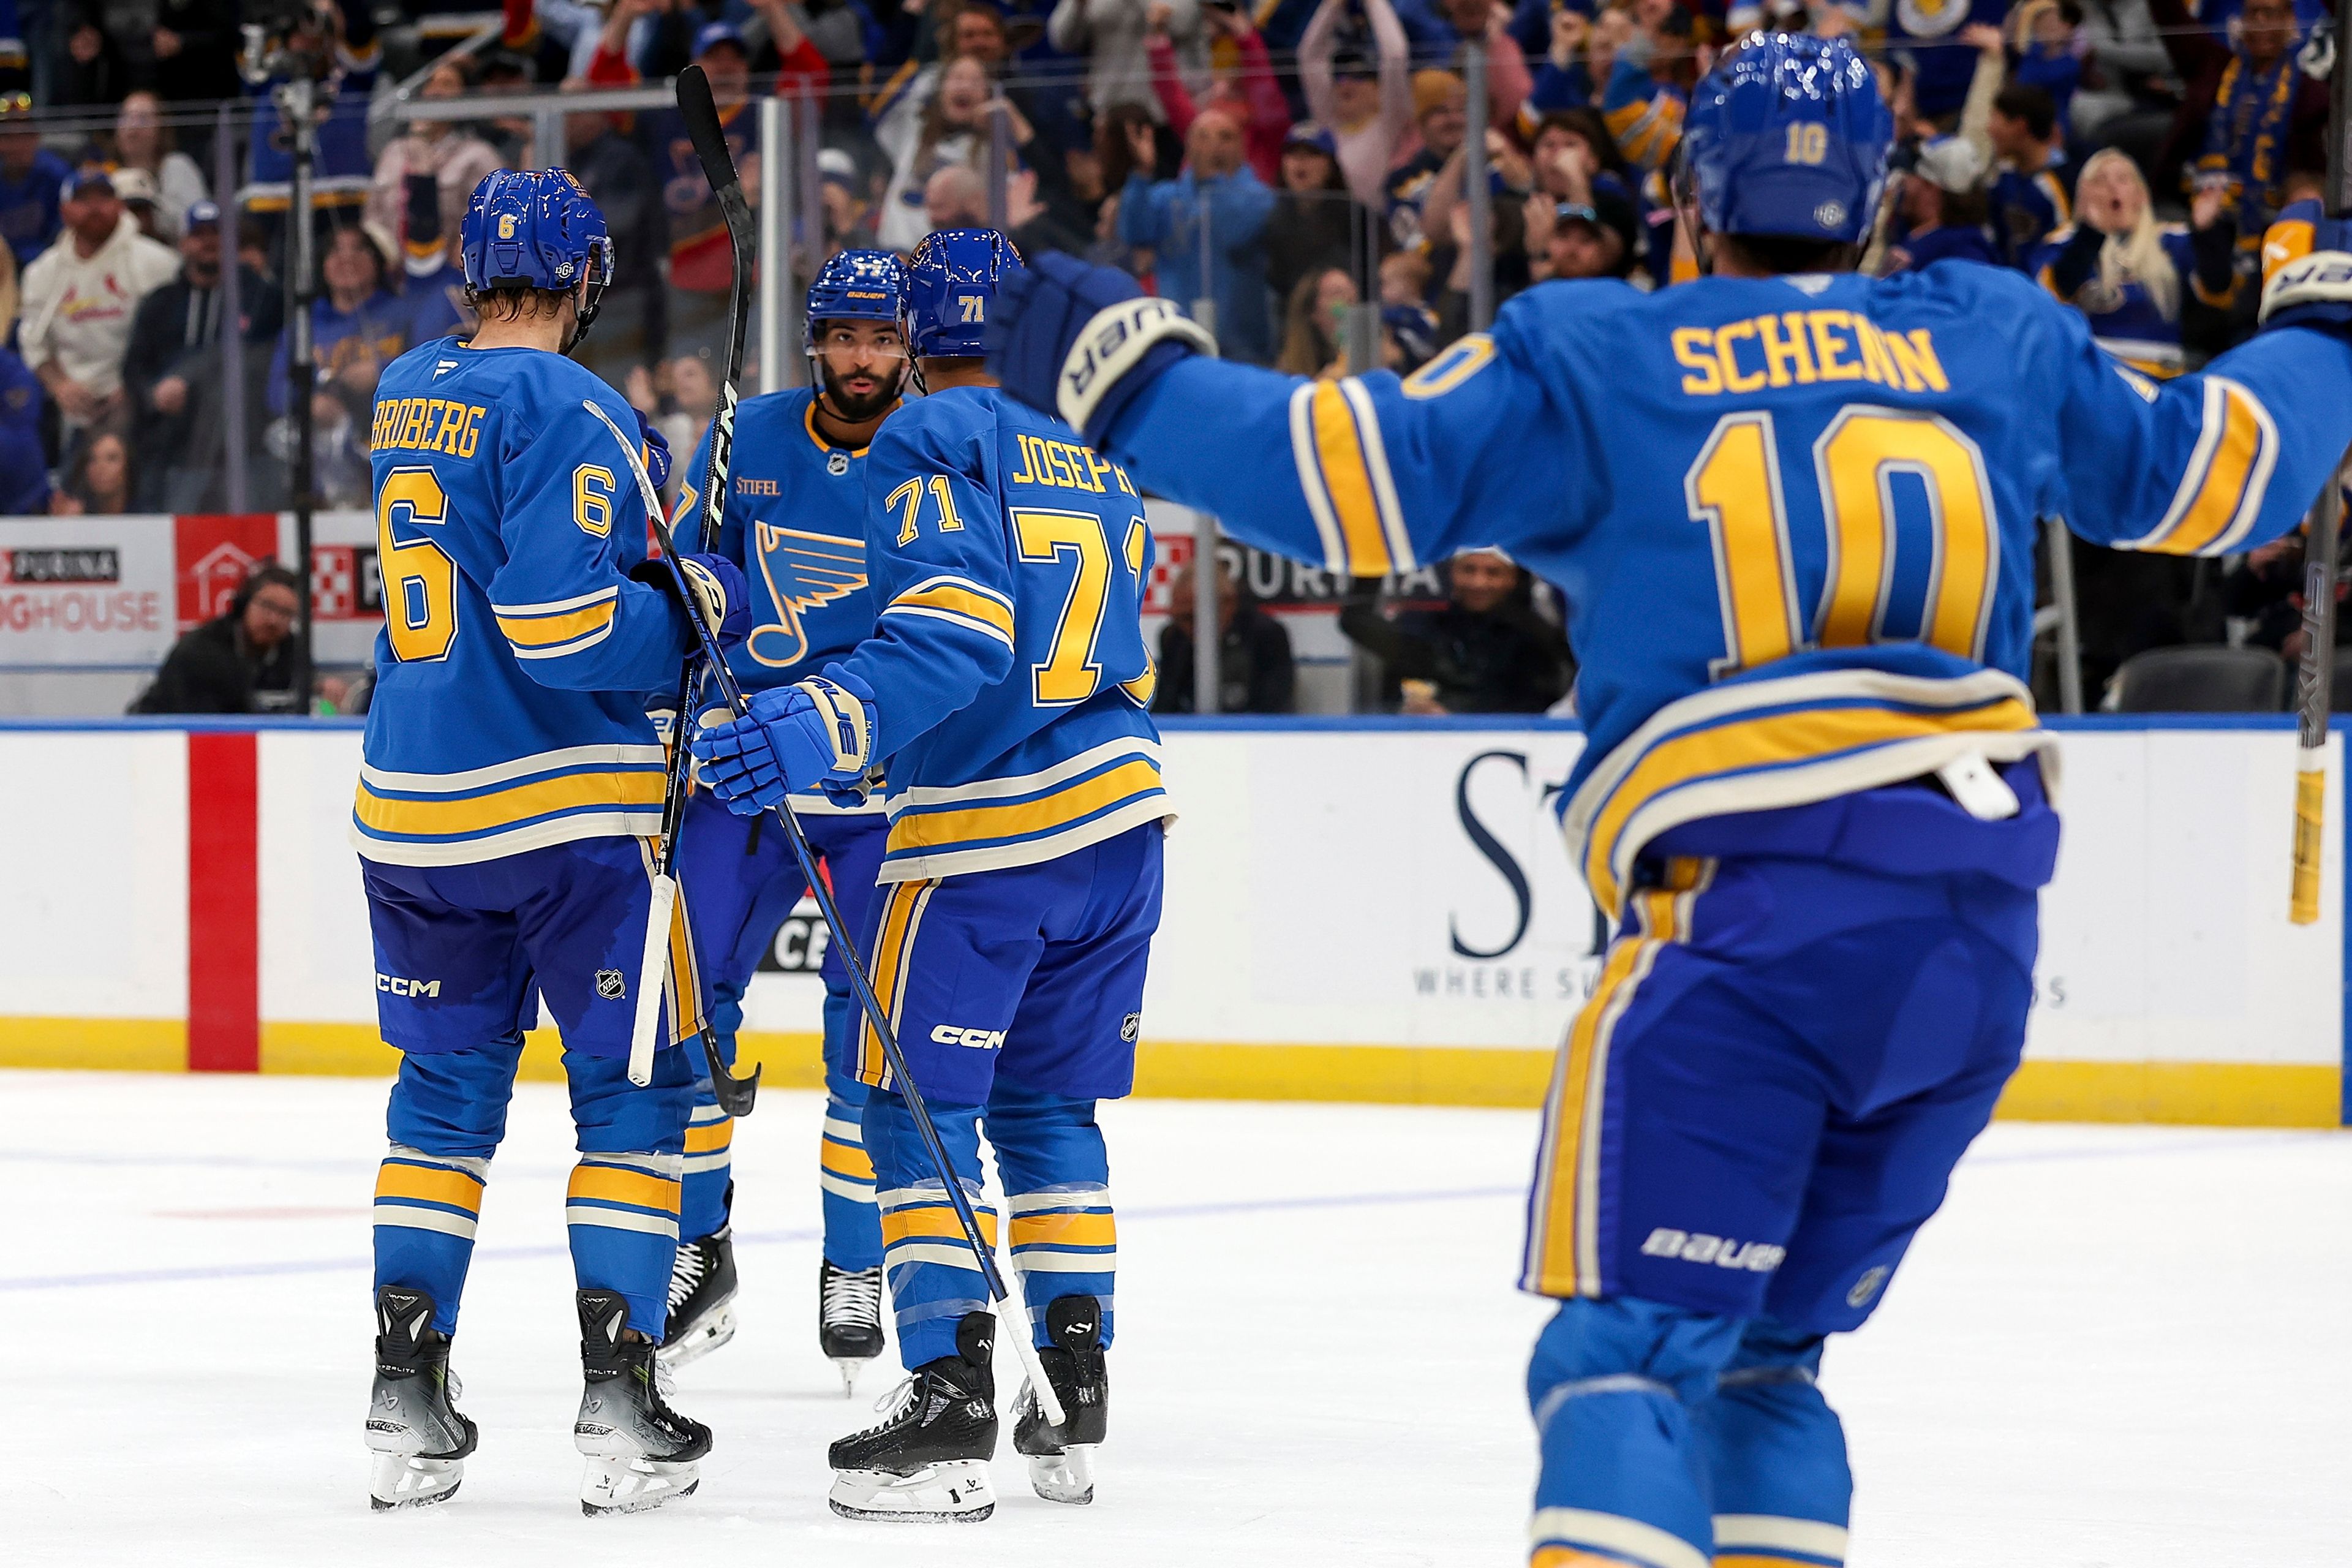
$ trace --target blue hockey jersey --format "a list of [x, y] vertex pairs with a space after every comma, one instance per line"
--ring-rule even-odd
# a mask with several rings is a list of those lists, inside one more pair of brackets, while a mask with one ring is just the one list
[[1147, 710], [1157, 677], [1139, 621], [1155, 549], [1140, 498], [1124, 470], [1090, 451], [1068, 427], [992, 388], [958, 387], [908, 403], [884, 423], [868, 458], [866, 553], [877, 617], [871, 637], [827, 671], [856, 676], [874, 692], [877, 716], [873, 754], [887, 761], [890, 829], [879, 882], [905, 881], [1049, 860], [1168, 815], [1156, 729]]
[[2196, 375], [2158, 384], [2101, 353], [2084, 319], [2010, 269], [1950, 262], [1893, 277], [1711, 278], [1645, 296], [1609, 280], [1544, 284], [1510, 300], [1491, 333], [1466, 337], [1402, 384], [1388, 373], [1313, 383], [1202, 358], [1183, 360], [1135, 398], [1103, 444], [1153, 490], [1205, 509], [1244, 541], [1357, 577], [1410, 569], [1473, 546], [1498, 546], [1561, 590], [1580, 668], [1577, 704], [1591, 736], [1561, 805], [1571, 849], [1604, 909], [1619, 911], [1643, 846], [1684, 823], [1818, 802], [1922, 775], [1974, 753], [2004, 763], [2049, 751], [2027, 690], [2037, 520], [2059, 516], [2086, 539], [2179, 554], [2241, 551], [2291, 529], [2352, 436], [2352, 399], [2312, 392], [2352, 384], [2352, 344], [2314, 331], [2269, 331]]
[[[866, 584], [866, 449], [835, 447], [821, 435], [814, 419], [815, 388], [804, 386], [754, 397], [738, 407], [730, 482], [716, 550], [742, 567], [751, 588], [752, 629], [745, 642], [729, 652], [730, 666], [747, 692], [794, 683], [852, 650], [875, 630], [875, 604]], [[707, 430], [687, 467], [673, 524], [682, 549], [690, 549], [701, 523], [698, 488], [708, 472], [711, 439]], [[803, 814], [835, 815], [845, 807], [820, 789], [795, 794], [793, 807]]]
[[584, 837], [656, 833], [664, 794], [664, 755], [643, 696], [675, 680], [692, 637], [684, 612], [662, 591], [625, 576], [646, 555], [647, 523], [642, 500], [610, 430], [583, 405], [592, 398], [626, 432], [637, 427], [624, 399], [581, 365], [553, 353], [517, 347], [477, 351], [447, 337], [406, 353], [379, 381], [371, 440], [386, 625], [376, 644], [377, 678], [354, 816], [354, 840], [366, 858], [411, 865], [464, 864]]

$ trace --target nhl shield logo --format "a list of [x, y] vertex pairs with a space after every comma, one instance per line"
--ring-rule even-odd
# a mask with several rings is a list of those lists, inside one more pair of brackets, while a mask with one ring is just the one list
[[1874, 1266], [1864, 1272], [1845, 1297], [1846, 1304], [1851, 1308], [1858, 1310], [1866, 1305], [1876, 1295], [1891, 1271], [1885, 1266]]
[[845, 475], [849, 468], [849, 457], [845, 452], [835, 450], [829, 453], [826, 465], [827, 470], [830, 475], [836, 478]]
[[1140, 1017], [1139, 1014], [1129, 1014], [1123, 1019], [1120, 1035], [1123, 1043], [1133, 1044], [1139, 1038]]
[[625, 995], [625, 981], [622, 972], [613, 969], [604, 969], [597, 972], [595, 979], [595, 989], [600, 998], [606, 1000], [620, 1000]]

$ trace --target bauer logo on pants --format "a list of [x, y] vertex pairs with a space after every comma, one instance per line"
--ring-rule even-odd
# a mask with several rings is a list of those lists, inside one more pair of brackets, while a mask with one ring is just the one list
[[620, 1000], [625, 995], [625, 981], [623, 973], [617, 970], [607, 969], [597, 972], [595, 984], [598, 995], [604, 1000]]

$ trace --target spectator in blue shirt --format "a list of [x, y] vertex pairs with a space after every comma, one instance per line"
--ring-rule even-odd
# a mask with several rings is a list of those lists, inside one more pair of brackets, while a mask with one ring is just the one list
[[[1276, 198], [1246, 165], [1244, 131], [1233, 116], [1217, 108], [1198, 114], [1188, 136], [1186, 170], [1174, 180], [1150, 183], [1139, 167], [1121, 194], [1119, 236], [1129, 246], [1150, 247], [1155, 254], [1159, 293], [1188, 306], [1206, 292], [1216, 303], [1216, 337], [1225, 357], [1263, 364], [1270, 358], [1274, 345], [1267, 302], [1265, 228]], [[1210, 277], [1202, 279], [1200, 224], [1204, 211], [1209, 227]]]
[[50, 492], [47, 461], [40, 437], [41, 418], [46, 399], [38, 380], [13, 351], [0, 348], [0, 515], [21, 516], [47, 513]]
[[[318, 367], [317, 389], [322, 397], [339, 397], [355, 410], [372, 406], [375, 383], [383, 367], [407, 349], [411, 306], [383, 287], [388, 268], [375, 242], [357, 227], [337, 228], [320, 265], [327, 291], [312, 304], [312, 345]], [[280, 337], [268, 384], [268, 404], [274, 416], [288, 413], [291, 384], [289, 360], [289, 332]]]
[[71, 171], [64, 160], [41, 146], [37, 129], [31, 119], [31, 101], [27, 93], [16, 92], [0, 95], [0, 237], [11, 248], [20, 269], [47, 249], [61, 228], [60, 188]]

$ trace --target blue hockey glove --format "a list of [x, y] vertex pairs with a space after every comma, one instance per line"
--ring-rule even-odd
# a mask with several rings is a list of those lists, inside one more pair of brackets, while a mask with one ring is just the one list
[[1114, 268], [1090, 266], [1061, 254], [1046, 253], [1025, 270], [1003, 278], [984, 340], [989, 369], [1016, 398], [1064, 420], [1099, 446], [1128, 405], [1167, 368], [1191, 353], [1216, 353], [1213, 339], [1170, 301], [1142, 295], [1131, 278]]
[[2326, 217], [2318, 201], [2306, 199], [2287, 205], [2266, 232], [2263, 250], [2264, 284], [2260, 314], [2262, 327], [2308, 326], [2342, 331], [2352, 331], [2352, 219]]
[[736, 815], [754, 816], [793, 793], [828, 783], [842, 784], [859, 778], [870, 764], [876, 714], [870, 690], [854, 678], [817, 677], [786, 688], [752, 694], [748, 716], [698, 730], [690, 745], [715, 795]]
[[643, 410], [635, 410], [640, 430], [642, 452], [649, 476], [656, 491], [666, 486], [674, 468], [674, 458], [665, 436], [651, 421]]
[[[729, 558], [716, 554], [682, 554], [677, 561], [704, 623], [710, 627], [721, 653], [745, 641], [751, 628], [750, 589], [742, 569]], [[677, 580], [664, 562], [650, 558], [630, 570], [631, 578], [660, 587], [676, 598], [677, 589]]]

